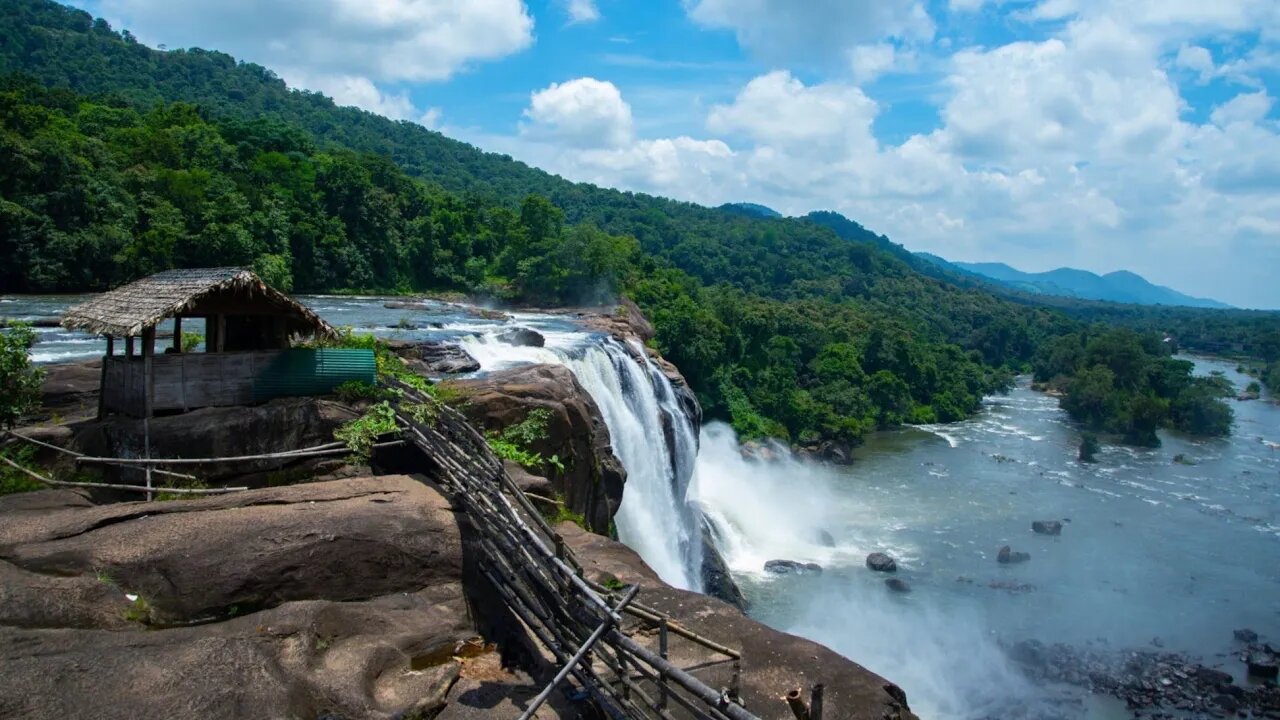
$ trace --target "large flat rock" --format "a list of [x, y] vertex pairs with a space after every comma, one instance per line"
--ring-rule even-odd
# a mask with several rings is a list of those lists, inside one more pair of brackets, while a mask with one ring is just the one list
[[155, 622], [186, 622], [228, 612], [233, 606], [247, 611], [301, 599], [357, 600], [461, 578], [462, 556], [460, 535], [448, 500], [421, 483], [403, 475], [272, 488], [194, 500], [146, 503], [138, 502], [9, 513], [0, 524], [0, 560], [30, 573], [61, 578], [98, 578], [144, 598]]
[[0, 718], [168, 718], [184, 717], [313, 718], [324, 716], [379, 719], [435, 714], [460, 676], [462, 664], [455, 651], [476, 635], [463, 582], [461, 535], [449, 503], [433, 489], [404, 475], [266, 489], [199, 500], [93, 506], [78, 492], [44, 491], [0, 500]]

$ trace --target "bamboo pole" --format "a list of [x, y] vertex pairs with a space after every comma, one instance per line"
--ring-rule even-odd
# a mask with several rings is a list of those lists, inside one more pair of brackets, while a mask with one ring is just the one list
[[[32, 438], [14, 431], [10, 430], [9, 434], [23, 441], [75, 457], [85, 457], [85, 454]], [[153, 471], [157, 474], [189, 480], [198, 480], [195, 476], [187, 474], [157, 469]], [[107, 464], [119, 467], [125, 467], [115, 463], [105, 463]]]
[[802, 699], [802, 693], [800, 688], [795, 688], [788, 692], [783, 698], [789, 707], [796, 720], [811, 720], [809, 705]]
[[[134, 465], [192, 465], [275, 460], [281, 459], [288, 460], [309, 457], [350, 454], [350, 449], [342, 447], [322, 450], [297, 450], [255, 455], [233, 456], [218, 458], [113, 458], [82, 456], [76, 458], [76, 463]], [[403, 441], [390, 441], [374, 444], [373, 449], [403, 445]]]
[[157, 488], [144, 486], [72, 481], [63, 481], [45, 477], [20, 465], [7, 458], [0, 456], [0, 460], [14, 468], [43, 483], [53, 486], [95, 488], [136, 492], [161, 492], [166, 493], [200, 495], [225, 494], [235, 492], [247, 491], [249, 487], [205, 488], [171, 488], [161, 487]]
[[[554, 690], [583, 659], [591, 649], [615, 623], [616, 613], [621, 611], [632, 601], [639, 590], [639, 586], [633, 586], [630, 590], [614, 608], [615, 616], [606, 618], [579, 648], [577, 652], [568, 660], [549, 684], [534, 699], [524, 713], [520, 716], [519, 720], [529, 720], [549, 697]], [[624, 693], [624, 700], [627, 699]]]

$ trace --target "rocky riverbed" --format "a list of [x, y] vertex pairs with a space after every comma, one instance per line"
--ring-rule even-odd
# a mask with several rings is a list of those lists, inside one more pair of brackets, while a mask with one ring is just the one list
[[1274, 664], [1274, 649], [1259, 643], [1242, 644], [1238, 657], [1229, 657], [1212, 667], [1186, 654], [1155, 649], [1115, 650], [1102, 641], [1079, 646], [1023, 641], [1010, 646], [1009, 654], [1035, 680], [1047, 683], [1062, 683], [1084, 688], [1093, 693], [1110, 695], [1124, 701], [1135, 718], [1232, 717], [1280, 718], [1280, 687], [1273, 681], [1248, 681], [1238, 684], [1229, 669], [1239, 671], [1249, 657], [1267, 657]]

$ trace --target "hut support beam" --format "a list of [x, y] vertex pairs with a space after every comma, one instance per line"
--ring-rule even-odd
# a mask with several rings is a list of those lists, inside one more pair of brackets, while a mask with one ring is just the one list
[[[148, 461], [151, 457], [149, 426], [149, 421], [153, 413], [154, 376], [153, 367], [153, 360], [155, 341], [155, 328], [151, 327], [143, 330], [142, 343], [144, 382], [144, 415], [143, 419], [144, 437], [144, 456]], [[154, 500], [154, 494], [149, 490], [153, 487], [152, 470], [152, 465], [147, 463], [145, 473], [148, 501]]]
[[172, 343], [172, 347], [176, 353], [180, 353], [183, 351], [182, 342], [182, 318], [179, 316], [175, 316]]

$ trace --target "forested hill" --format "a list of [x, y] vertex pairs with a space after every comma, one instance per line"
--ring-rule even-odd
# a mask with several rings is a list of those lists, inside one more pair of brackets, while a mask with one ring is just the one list
[[164, 267], [251, 263], [274, 282], [297, 291], [462, 289], [510, 300], [576, 302], [626, 291], [651, 314], [662, 351], [682, 369], [712, 417], [725, 417], [747, 436], [776, 435], [801, 443], [856, 440], [865, 430], [902, 423], [956, 420], [976, 410], [982, 396], [1007, 384], [1011, 371], [1025, 369], [1045, 342], [1078, 327], [1057, 310], [1020, 304], [921, 273], [884, 238], [840, 237], [832, 227], [808, 219], [752, 217], [670, 200], [573, 183], [499, 155], [486, 153], [413, 124], [335, 105], [320, 94], [291, 91], [267, 69], [206, 50], [156, 51], [83, 12], [42, 0], [0, 0], [0, 256], [0, 292], [99, 289]]

